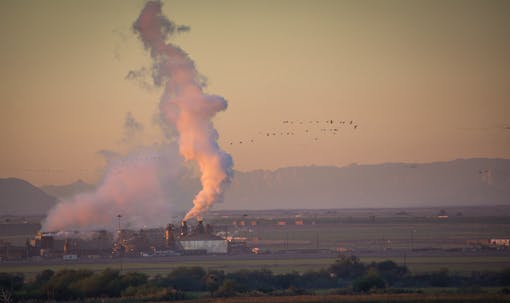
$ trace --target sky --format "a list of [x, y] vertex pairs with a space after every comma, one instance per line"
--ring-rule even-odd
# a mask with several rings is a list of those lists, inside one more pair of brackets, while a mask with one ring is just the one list
[[[187, 52], [207, 84], [206, 92], [223, 96], [229, 103], [228, 109], [214, 117], [221, 147], [232, 155], [235, 170], [275, 169], [288, 166], [368, 164], [390, 162], [432, 162], [475, 157], [510, 158], [510, 1], [330, 1], [324, 0], [192, 1], [164, 1], [164, 13], [177, 24], [189, 26], [190, 30], [179, 34], [170, 41]], [[132, 79], [127, 74], [150, 67], [150, 58], [131, 28], [145, 2], [139, 1], [82, 1], [0, 1], [0, 143], [0, 177], [18, 177], [37, 185], [64, 184], [80, 179], [92, 183], [99, 179], [106, 163], [99, 150], [126, 153], [130, 150], [163, 142], [165, 138], [156, 120], [161, 89], [151, 85], [149, 76]]]

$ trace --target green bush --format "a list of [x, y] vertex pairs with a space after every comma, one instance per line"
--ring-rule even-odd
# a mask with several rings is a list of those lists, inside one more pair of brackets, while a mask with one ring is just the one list
[[79, 285], [82, 280], [89, 277], [93, 275], [93, 272], [88, 270], [70, 270], [66, 269], [60, 271], [53, 275], [46, 285], [42, 288], [49, 298], [57, 300], [69, 300], [81, 298], [84, 298], [85, 296]]
[[178, 290], [185, 291], [202, 291], [206, 289], [205, 281], [204, 278], [206, 274], [205, 270], [203, 268], [196, 266], [192, 267], [180, 267], [176, 268], [171, 272], [163, 279], [161, 280], [162, 286], [171, 287]]
[[430, 274], [430, 285], [436, 287], [445, 287], [450, 285], [450, 277], [448, 269], [444, 268], [441, 268], [438, 272], [434, 272]]
[[223, 282], [225, 275], [223, 271], [219, 271], [213, 270], [208, 272], [204, 278], [204, 282], [207, 289], [210, 292], [211, 296], [214, 296], [214, 292], [220, 287]]
[[478, 294], [487, 293], [487, 291], [481, 287], [476, 285], [471, 285], [473, 286], [466, 286], [458, 288], [457, 288], [456, 292], [460, 294]]
[[501, 289], [498, 291], [498, 293], [507, 295], [510, 294], [510, 288], [506, 287]]
[[355, 279], [352, 284], [353, 290], [355, 292], [361, 292], [365, 293], [375, 289], [381, 289], [385, 288], [385, 284], [383, 279], [377, 275], [375, 275], [371, 274], [364, 277]]
[[406, 266], [400, 266], [393, 261], [389, 260], [379, 262], [373, 262], [368, 266], [368, 270], [374, 270], [388, 285], [392, 285], [401, 280], [408, 274], [408, 270]]
[[275, 277], [271, 271], [266, 269], [260, 270], [242, 270], [232, 273], [227, 274], [225, 278], [236, 282], [237, 288], [239, 292], [245, 292], [253, 290], [257, 290], [263, 292], [271, 292], [275, 287]]
[[337, 287], [337, 279], [333, 278], [329, 272], [325, 270], [318, 271], [308, 271], [304, 273], [301, 277], [301, 282], [298, 286], [305, 289], [319, 289], [332, 288]]
[[367, 270], [365, 265], [361, 262], [358, 257], [354, 256], [348, 256], [342, 255], [339, 260], [336, 260], [336, 262], [328, 268], [328, 272], [335, 276], [335, 277], [347, 280], [350, 280], [361, 277], [365, 274]]
[[145, 300], [166, 301], [177, 300], [181, 300], [186, 299], [184, 292], [169, 288], [154, 285], [144, 284], [145, 285], [134, 286], [130, 286], [125, 289], [122, 293], [122, 298], [132, 298]]
[[24, 276], [21, 274], [16, 274], [10, 273], [0, 272], [0, 289], [12, 291], [16, 291], [21, 289], [23, 287], [24, 283]]
[[219, 287], [214, 293], [215, 298], [216, 297], [230, 297], [235, 296], [237, 295], [239, 290], [239, 286], [237, 282], [233, 280], [229, 279], [227, 279], [223, 281], [223, 282]]

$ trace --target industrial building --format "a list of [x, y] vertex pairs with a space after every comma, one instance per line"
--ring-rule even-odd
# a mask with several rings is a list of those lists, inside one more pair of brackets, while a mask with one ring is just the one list
[[102, 230], [103, 231], [85, 232], [58, 233], [38, 232], [34, 239], [27, 241], [26, 246], [27, 256], [30, 257], [38, 256], [43, 257], [60, 257], [66, 255], [88, 256], [91, 257], [107, 256], [111, 254], [113, 238], [110, 232]]
[[[191, 232], [187, 232], [187, 226], [185, 221], [182, 223], [181, 234], [179, 241], [184, 253], [189, 254], [227, 254], [229, 245], [227, 240], [213, 234], [212, 229], [210, 225], [204, 226], [203, 221], [199, 220], [197, 225], [195, 229]], [[183, 233], [182, 231], [186, 231]]]
[[246, 246], [246, 241], [230, 241], [215, 234], [211, 225], [205, 225], [201, 219], [191, 229], [184, 220], [178, 230], [173, 224], [168, 224], [166, 228], [142, 229], [138, 231], [125, 229], [118, 230], [113, 234], [107, 231], [85, 232], [61, 232], [57, 233], [39, 232], [32, 241], [27, 241], [26, 247], [27, 257], [34, 257], [61, 258], [65, 260], [74, 260], [78, 258], [123, 257], [138, 257], [188, 255], [211, 254], [246, 253], [250, 251]]

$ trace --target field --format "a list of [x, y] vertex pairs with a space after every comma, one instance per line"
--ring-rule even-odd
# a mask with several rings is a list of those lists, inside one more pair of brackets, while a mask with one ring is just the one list
[[[231, 272], [243, 269], [255, 270], [264, 268], [276, 273], [283, 273], [295, 271], [302, 272], [309, 270], [317, 270], [327, 267], [335, 262], [335, 256], [308, 254], [299, 255], [268, 255], [256, 256], [252, 255], [244, 256], [192, 256], [149, 258], [113, 259], [67, 261], [58, 260], [47, 261], [43, 263], [9, 262], [2, 264], [2, 272], [18, 272], [23, 273], [28, 277], [32, 277], [37, 273], [48, 268], [55, 270], [67, 268], [86, 268], [94, 271], [98, 271], [108, 268], [121, 269], [125, 272], [137, 271], [146, 273], [150, 275], [165, 274], [177, 267], [184, 266], [198, 266], [208, 269], [216, 269]], [[406, 263], [411, 271], [415, 273], [435, 271], [446, 267], [451, 272], [455, 272], [468, 275], [471, 271], [497, 271], [510, 265], [510, 254], [494, 256], [462, 256], [458, 255], [444, 256], [411, 256], [406, 258]], [[374, 261], [392, 260], [403, 265], [403, 258], [381, 257], [361, 257], [361, 261], [366, 263]]]
[[[400, 210], [396, 209], [332, 210], [317, 214], [304, 211], [291, 213], [286, 213], [282, 211], [269, 220], [266, 214], [255, 214], [237, 217], [233, 214], [215, 220], [220, 224], [227, 224], [231, 221], [244, 222], [245, 226], [234, 229], [230, 228], [232, 235], [245, 237], [254, 245], [262, 246], [272, 250], [314, 248], [335, 250], [340, 249], [351, 251], [356, 254], [374, 252], [381, 254], [393, 250], [464, 250], [473, 248], [468, 241], [486, 241], [491, 238], [510, 238], [510, 214], [506, 214], [506, 209], [500, 213], [497, 208], [491, 213], [479, 215], [470, 212], [472, 208], [461, 208], [444, 212], [454, 214], [446, 218], [438, 218], [439, 209]], [[277, 222], [284, 222], [285, 226], [278, 226]], [[302, 221], [303, 225], [296, 225], [297, 221]], [[252, 222], [256, 222], [256, 226], [251, 226]]]
[[175, 302], [198, 303], [260, 303], [264, 302], [281, 303], [344, 303], [364, 302], [369, 303], [383, 302], [390, 303], [395, 302], [404, 303], [439, 302], [445, 303], [478, 302], [482, 303], [489, 302], [510, 302], [510, 296], [506, 295], [493, 295], [489, 294], [473, 295], [442, 294], [438, 295], [416, 294], [372, 294], [370, 295], [328, 295], [306, 296], [272, 297], [253, 297], [219, 298], [202, 299], [196, 300], [177, 301]]

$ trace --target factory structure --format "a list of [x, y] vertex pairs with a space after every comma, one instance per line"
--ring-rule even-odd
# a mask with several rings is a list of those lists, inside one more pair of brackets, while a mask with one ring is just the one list
[[250, 253], [245, 241], [228, 239], [215, 234], [212, 226], [199, 220], [195, 226], [191, 227], [184, 220], [179, 227], [169, 224], [164, 228], [157, 228], [136, 230], [120, 229], [113, 233], [107, 231], [81, 232], [40, 232], [31, 240], [27, 240], [25, 252], [26, 257], [39, 257], [56, 258], [60, 257], [66, 260], [73, 260], [79, 258], [127, 257], [175, 256], [180, 255], [232, 254]]
[[[225, 239], [219, 236], [213, 234], [213, 230], [212, 226], [208, 224], [204, 226], [202, 221], [200, 220], [195, 228], [190, 231], [185, 220], [181, 224], [179, 240], [175, 242], [183, 252], [193, 252], [197, 254], [227, 254], [229, 251], [229, 242]], [[167, 228], [167, 234], [168, 232], [168, 226]]]

